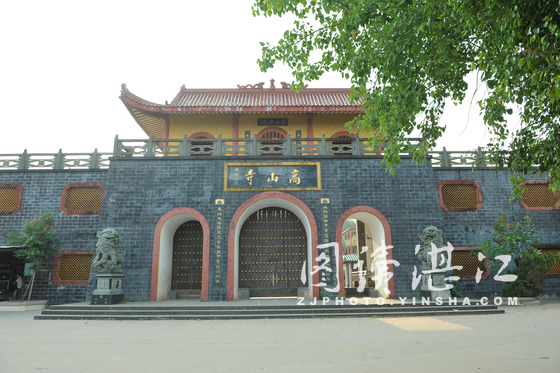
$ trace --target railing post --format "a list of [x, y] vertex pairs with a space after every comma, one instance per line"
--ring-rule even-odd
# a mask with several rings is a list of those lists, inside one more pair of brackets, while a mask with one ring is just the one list
[[250, 155], [255, 156], [259, 155], [258, 154], [258, 147], [257, 138], [256, 134], [254, 134], [252, 139], [251, 150]]
[[62, 149], [59, 149], [59, 150], [55, 157], [53, 167], [56, 170], [60, 170], [64, 168], [64, 157], [62, 153]]
[[27, 149], [25, 149], [23, 153], [18, 157], [18, 169], [23, 170], [27, 170], [29, 165], [29, 156], [27, 152]]
[[153, 135], [150, 134], [147, 142], [146, 149], [146, 157], [154, 157], [153, 140]]
[[320, 147], [319, 155], [327, 155], [327, 147], [326, 142], [325, 135], [326, 134], [322, 133]]
[[446, 149], [444, 146], [440, 156], [441, 157], [440, 161], [441, 167], [452, 167], [452, 165], [451, 158], [449, 153]]
[[358, 134], [356, 134], [355, 137], [354, 143], [355, 145], [353, 153], [355, 155], [363, 155], [363, 149], [361, 143], [361, 141]]
[[186, 132], [183, 137], [180, 155], [183, 156], [189, 156], [188, 147], [188, 138]]
[[485, 154], [481, 147], [478, 147], [475, 156], [475, 165], [478, 167], [486, 167]]
[[293, 154], [296, 156], [301, 156], [302, 149], [301, 144], [302, 146], [302, 142], [300, 140], [302, 136], [301, 137], [301, 132], [300, 130], [296, 130], [296, 141], [292, 144], [294, 145], [293, 150]]
[[100, 156], [99, 156], [97, 148], [96, 147], [94, 151], [90, 156], [89, 168], [92, 169], [98, 169], [99, 167], [99, 160]]
[[216, 146], [216, 151], [215, 155], [218, 156], [222, 156], [223, 154], [223, 144], [221, 132], [218, 136], [218, 140]]
[[285, 143], [285, 148], [284, 155], [289, 155], [287, 156], [293, 155], [292, 147], [292, 143], [291, 134], [289, 133], [288, 132], [287, 137]]
[[120, 145], [118, 135], [115, 136], [113, 152], [113, 157], [118, 158], [120, 154]]

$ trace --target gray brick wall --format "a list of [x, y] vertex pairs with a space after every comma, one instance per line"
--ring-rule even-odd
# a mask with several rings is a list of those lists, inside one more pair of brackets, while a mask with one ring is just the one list
[[[483, 244], [484, 240], [492, 238], [493, 226], [498, 219], [500, 212], [506, 214], [510, 222], [515, 223], [522, 222], [525, 216], [530, 216], [534, 224], [540, 233], [541, 243], [556, 244], [560, 243], [560, 215], [558, 211], [527, 211], [520, 203], [519, 199], [509, 201], [513, 187], [509, 181], [510, 173], [506, 171], [497, 172], [492, 169], [479, 169], [474, 172], [470, 170], [444, 169], [435, 169], [436, 183], [433, 193], [437, 195], [437, 187], [442, 180], [475, 180], [481, 187], [483, 205], [478, 212], [443, 212], [443, 223], [442, 228], [445, 232], [444, 238], [449, 241], [455, 246], [474, 246]], [[493, 280], [491, 274], [490, 278], [477, 284], [474, 280], [459, 282], [459, 289], [463, 294], [474, 296], [480, 295], [499, 294], [504, 283]], [[560, 278], [550, 278], [545, 288], [547, 294], [560, 296]]]
[[[226, 242], [230, 221], [240, 205], [260, 191], [223, 191], [224, 163], [233, 159], [221, 157], [183, 159], [170, 157], [163, 159], [113, 159], [109, 171], [0, 171], [0, 183], [17, 183], [23, 187], [22, 210], [16, 216], [0, 216], [0, 238], [8, 231], [18, 231], [24, 221], [40, 215], [48, 207], [57, 217], [56, 228], [64, 241], [62, 250], [95, 250], [96, 232], [106, 227], [115, 227], [121, 236], [121, 249], [125, 255], [125, 298], [129, 301], [144, 301], [150, 298], [154, 230], [158, 221], [166, 212], [179, 207], [187, 207], [197, 210], [207, 219], [210, 227], [210, 261], [214, 261], [216, 215], [214, 200], [224, 198], [224, 238]], [[327, 158], [305, 158], [306, 162], [321, 162], [322, 191], [285, 191], [307, 204], [318, 223], [322, 221], [320, 199], [326, 197], [331, 199], [329, 229], [333, 240], [338, 219], [346, 210], [359, 205], [367, 205], [381, 212], [389, 222], [392, 236], [393, 257], [401, 264], [394, 269], [396, 296], [414, 296], [420, 291], [411, 289], [414, 265], [420, 267], [414, 252], [415, 245], [421, 243], [420, 236], [425, 226], [434, 225], [444, 230], [444, 240], [455, 246], [467, 246], [479, 244], [486, 238], [491, 238], [492, 227], [500, 212], [505, 212], [514, 222], [529, 214], [541, 232], [543, 243], [560, 243], [560, 214], [556, 211], [525, 211], [518, 201], [508, 202], [511, 191], [507, 172], [497, 173], [492, 170], [480, 170], [473, 174], [471, 170], [433, 169], [428, 162], [421, 166], [413, 165], [411, 159], [404, 157], [394, 176], [387, 172], [379, 157], [331, 157]], [[94, 183], [103, 183], [105, 191], [102, 213], [98, 216], [64, 215], [60, 210], [62, 188], [69, 183]], [[482, 187], [483, 207], [477, 212], [444, 212], [439, 204], [438, 186], [442, 180], [476, 180]], [[46, 298], [55, 303], [79, 302], [90, 298], [93, 291], [94, 270], [90, 275], [90, 285], [57, 285], [52, 279], [52, 262], [41, 273], [33, 298]], [[478, 284], [467, 281], [459, 283], [464, 295], [490, 295], [499, 290], [499, 284], [492, 280], [485, 280]], [[227, 261], [224, 254], [222, 262], [222, 284], [217, 286], [211, 282], [209, 299], [226, 300]], [[559, 293], [560, 279], [550, 279], [547, 285], [547, 293]], [[271, 158], [235, 158], [234, 162], [273, 162], [279, 160]], [[282, 158], [282, 162], [302, 160]], [[214, 277], [212, 265], [209, 279]]]
[[[13, 216], [0, 215], [0, 244], [4, 243], [7, 231], [21, 235], [21, 228], [26, 221], [39, 217], [48, 209], [55, 218], [55, 229], [57, 234], [61, 239], [61, 251], [94, 251], [97, 240], [96, 233], [102, 225], [98, 215], [66, 215], [60, 210], [63, 188], [70, 183], [98, 183], [105, 184], [107, 171], [88, 171], [77, 170], [67, 171], [54, 171], [50, 170], [40, 171], [0, 171], [0, 184], [18, 184], [23, 188], [20, 212]], [[53, 278], [54, 257], [45, 262], [42, 270], [37, 273], [33, 289], [32, 297], [36, 299], [48, 299], [52, 304], [80, 302], [84, 301], [88, 285], [58, 285]]]

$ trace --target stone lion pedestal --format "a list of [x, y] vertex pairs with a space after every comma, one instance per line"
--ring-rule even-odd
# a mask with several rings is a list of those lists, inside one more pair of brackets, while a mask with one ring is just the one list
[[[451, 295], [450, 290], [447, 289], [443, 290], [446, 285], [445, 280], [446, 275], [440, 274], [432, 274], [430, 275], [422, 274], [422, 278], [421, 289], [420, 293], [421, 297], [429, 298], [431, 301], [435, 301], [437, 297], [445, 301], [449, 300]], [[428, 282], [431, 276], [432, 284], [432, 289], [429, 288]], [[443, 289], [441, 290], [433, 290], [434, 288], [437, 289]]]
[[121, 239], [115, 229], [107, 228], [97, 234], [99, 239], [96, 246], [97, 247], [95, 257], [93, 261], [92, 266], [99, 271], [95, 277], [96, 282], [92, 298], [91, 304], [96, 305], [108, 305], [120, 303], [124, 300], [123, 279], [122, 264], [124, 260], [124, 255], [117, 249]]
[[[449, 289], [446, 289], [446, 276], [445, 272], [449, 267], [448, 259], [442, 253], [438, 253], [437, 249], [443, 247], [443, 231], [434, 226], [427, 226], [420, 237], [425, 245], [416, 253], [422, 265], [420, 297], [427, 298], [434, 302], [438, 298], [445, 300], [449, 300], [451, 294]], [[431, 280], [431, 288], [428, 284]], [[430, 272], [431, 271], [436, 271], [436, 273]], [[440, 273], [438, 270], [442, 270]]]
[[124, 276], [122, 274], [104, 273], [99, 273], [95, 275], [96, 283], [96, 288], [93, 293], [91, 305], [108, 305], [121, 303], [124, 299], [124, 292], [122, 285]]

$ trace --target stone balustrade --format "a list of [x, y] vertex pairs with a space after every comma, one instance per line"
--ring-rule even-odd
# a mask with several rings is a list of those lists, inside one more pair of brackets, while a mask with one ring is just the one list
[[[289, 134], [287, 138], [277, 139], [248, 138], [222, 138], [222, 135], [212, 139], [189, 139], [186, 135], [180, 139], [155, 139], [151, 136], [146, 139], [121, 139], [115, 137], [113, 153], [101, 153], [96, 150], [92, 153], [63, 153], [61, 149], [56, 153], [28, 153], [26, 149], [22, 154], [0, 154], [0, 170], [41, 170], [107, 169], [110, 165], [110, 158], [152, 158], [172, 156], [189, 158], [202, 156], [225, 157], [242, 157], [253, 156], [284, 157], [369, 156], [377, 156], [382, 158], [383, 145], [373, 147], [367, 138], [327, 138], [323, 135], [319, 138], [292, 138]], [[428, 153], [432, 166], [440, 168], [486, 166], [484, 152], [480, 149], [470, 152], [447, 151], [444, 147], [443, 151], [435, 151]], [[411, 138], [406, 140], [410, 151], [400, 155], [411, 155], [415, 148], [421, 144], [422, 138]]]

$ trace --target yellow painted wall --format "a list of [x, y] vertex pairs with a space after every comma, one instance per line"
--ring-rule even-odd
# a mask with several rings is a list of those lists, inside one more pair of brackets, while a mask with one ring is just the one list
[[345, 123], [353, 119], [354, 117], [353, 115], [343, 114], [316, 114], [313, 119], [314, 127], [314, 137], [318, 138], [324, 133], [326, 138], [332, 137], [335, 133], [343, 131], [344, 132], [349, 133], [349, 129], [345, 127]]
[[[332, 137], [336, 132], [343, 131], [349, 133], [349, 128], [344, 125], [355, 117], [353, 115], [343, 114], [318, 114], [314, 116], [314, 137], [320, 137], [323, 132], [327, 138]], [[360, 138], [366, 138], [370, 136], [364, 131], [359, 134]]]
[[232, 114], [206, 114], [186, 115], [182, 115], [170, 115], [170, 123], [169, 138], [183, 138], [185, 132], [189, 137], [198, 132], [206, 132], [212, 134], [216, 139], [221, 132], [223, 138], [232, 138]]
[[277, 126], [288, 133], [295, 138], [297, 129], [302, 131], [302, 137], [305, 137], [307, 126], [307, 116], [299, 114], [251, 114], [249, 115], [241, 115], [239, 119], [239, 133], [240, 137], [245, 137], [245, 131], [250, 131], [251, 137], [255, 134], [257, 134], [268, 127], [264, 126], [257, 126], [258, 118], [288, 118], [288, 126]]
[[[170, 125], [169, 138], [182, 138], [185, 132], [189, 137], [199, 132], [204, 132], [209, 133], [216, 138], [220, 134], [225, 138], [233, 138], [233, 114], [199, 114], [191, 115], [179, 114], [170, 116]], [[296, 131], [300, 129], [302, 138], [308, 137], [307, 128], [307, 114], [241, 114], [238, 119], [239, 129], [239, 138], [245, 138], [245, 131], [250, 131], [251, 137], [255, 134], [257, 134], [267, 127], [257, 125], [257, 118], [288, 118], [288, 126], [280, 126], [278, 127], [289, 133], [292, 137], [296, 137]], [[323, 132], [327, 138], [340, 131], [348, 132], [345, 123], [351, 120], [354, 116], [346, 114], [315, 114], [313, 117], [313, 137], [319, 138]]]

